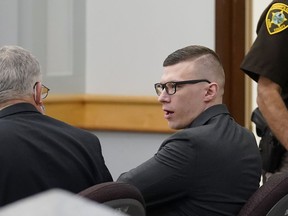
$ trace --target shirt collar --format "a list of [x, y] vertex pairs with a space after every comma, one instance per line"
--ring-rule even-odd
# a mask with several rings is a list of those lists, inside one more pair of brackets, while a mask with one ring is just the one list
[[25, 102], [23, 103], [17, 103], [6, 107], [2, 107], [4, 108], [0, 110], [0, 118], [2, 118], [6, 116], [12, 115], [21, 112], [36, 112], [41, 113], [34, 107], [35, 106], [29, 103], [25, 103]]
[[222, 114], [226, 114], [230, 115], [228, 109], [225, 104], [217, 104], [219, 105], [215, 105], [208, 108], [203, 112], [191, 123], [189, 127], [195, 127], [203, 125], [212, 118], [218, 115]]

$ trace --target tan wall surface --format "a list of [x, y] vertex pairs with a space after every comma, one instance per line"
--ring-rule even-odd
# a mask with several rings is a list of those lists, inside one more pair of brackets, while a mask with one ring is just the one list
[[173, 131], [169, 128], [167, 122], [163, 117], [163, 112], [161, 109], [161, 104], [158, 102], [156, 97], [144, 96], [139, 97], [131, 96], [117, 96], [95, 95], [90, 95], [84, 94], [82, 95], [51, 95], [45, 100], [46, 114], [78, 127], [91, 130], [133, 131], [144, 132], [154, 132], [169, 133]]

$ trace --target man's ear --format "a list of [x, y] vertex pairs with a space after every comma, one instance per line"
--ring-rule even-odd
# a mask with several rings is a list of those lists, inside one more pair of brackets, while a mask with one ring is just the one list
[[205, 97], [204, 101], [208, 102], [215, 99], [217, 95], [218, 89], [219, 87], [217, 83], [213, 82], [211, 83], [210, 83], [206, 90]]
[[42, 101], [41, 95], [42, 91], [42, 86], [41, 82], [37, 82], [37, 83], [34, 88], [34, 100], [37, 106], [38, 105], [42, 105], [43, 102]]

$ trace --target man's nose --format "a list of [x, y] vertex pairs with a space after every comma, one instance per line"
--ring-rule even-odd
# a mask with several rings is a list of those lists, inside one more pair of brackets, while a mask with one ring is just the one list
[[163, 90], [159, 96], [158, 97], [158, 101], [162, 103], [163, 102], [169, 102], [170, 100], [170, 96], [164, 88]]

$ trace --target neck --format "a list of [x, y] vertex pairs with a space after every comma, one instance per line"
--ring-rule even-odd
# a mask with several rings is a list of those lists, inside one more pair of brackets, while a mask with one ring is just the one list
[[29, 103], [33, 105], [37, 110], [43, 114], [45, 113], [44, 104], [43, 106], [42, 100], [40, 103], [36, 103], [32, 97], [31, 98], [27, 97], [28, 98], [16, 99], [10, 100], [6, 102], [2, 103], [0, 103], [0, 111], [5, 108], [18, 103]]
[[3, 109], [15, 104], [20, 103], [27, 102], [29, 102], [25, 100], [13, 99], [15, 100], [10, 100], [6, 102], [2, 103], [0, 103], [0, 110], [4, 110]]
[[10, 106], [11, 105], [13, 104], [9, 104], [5, 106], [1, 106], [0, 109], [0, 111]]

